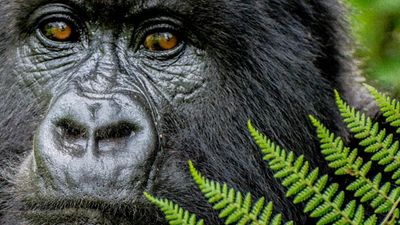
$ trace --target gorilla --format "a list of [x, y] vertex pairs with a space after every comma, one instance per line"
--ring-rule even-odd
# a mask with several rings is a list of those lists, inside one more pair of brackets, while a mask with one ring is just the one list
[[344, 125], [340, 122], [333, 95], [333, 89], [339, 90], [348, 102], [359, 109], [373, 112], [373, 102], [362, 87], [363, 78], [359, 75], [356, 62], [352, 56], [352, 42], [348, 35], [345, 7], [337, 0], [96, 0], [0, 0], [0, 224], [9, 225], [100, 224], [143, 225], [167, 224], [160, 211], [145, 200], [143, 192], [170, 199], [214, 225], [222, 224], [193, 182], [187, 168], [187, 160], [193, 160], [197, 168], [209, 178], [226, 183], [244, 192], [252, 192], [255, 198], [264, 196], [275, 203], [276, 211], [299, 224], [308, 224], [302, 209], [284, 197], [285, 190], [273, 176], [262, 159], [246, 128], [248, 118], [269, 137], [286, 148], [304, 155], [315, 166], [324, 167], [312, 126], [307, 120], [309, 114], [315, 115], [337, 133], [346, 135]]

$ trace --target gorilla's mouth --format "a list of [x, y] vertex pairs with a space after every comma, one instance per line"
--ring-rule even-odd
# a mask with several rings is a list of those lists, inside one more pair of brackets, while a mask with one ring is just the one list
[[[154, 223], [159, 224], [164, 224], [160, 212], [144, 198], [143, 191], [149, 189], [155, 189], [152, 186], [155, 181], [154, 176], [158, 166], [158, 156], [161, 154], [157, 154], [153, 159], [149, 171], [143, 179], [143, 185], [138, 186], [129, 193], [122, 194], [117, 191], [113, 191], [108, 198], [101, 198], [97, 195], [81, 195], [73, 196], [72, 191], [67, 195], [58, 189], [45, 189], [46, 184], [42, 177], [38, 177], [35, 171], [30, 164], [25, 169], [31, 178], [22, 177], [22, 183], [17, 183], [18, 189], [19, 203], [22, 203], [16, 214], [23, 218], [30, 224], [48, 224], [79, 225], [110, 225], [114, 224], [125, 225], [139, 225], [150, 224], [149, 220]], [[32, 180], [33, 176], [38, 179]]]
[[105, 218], [102, 213], [96, 210], [86, 209], [77, 209], [71, 208], [73, 209], [53, 210], [46, 210], [40, 211], [36, 210], [25, 212], [24, 216], [27, 220], [36, 224], [57, 224], [61, 223], [66, 224], [64, 223], [81, 224], [112, 224], [109, 219]]
[[148, 215], [152, 210], [154, 215], [154, 209], [151, 209], [144, 204], [137, 202], [134, 204], [128, 202], [124, 203], [118, 203], [112, 204], [105, 201], [99, 201], [87, 199], [79, 199], [69, 200], [63, 199], [50, 201], [48, 200], [37, 200], [37, 199], [31, 202], [25, 202], [26, 209], [23, 210], [22, 215], [27, 221], [33, 224], [86, 224], [84, 225], [93, 224], [99, 224], [103, 225], [114, 224], [132, 224], [142, 220], [143, 215]]
[[143, 191], [151, 187], [154, 180], [151, 174], [155, 172], [157, 165], [157, 154], [152, 158], [152, 163], [147, 170], [146, 174], [136, 182], [136, 187], [129, 192], [122, 193], [117, 190], [107, 189], [109, 195], [105, 194], [98, 196], [99, 191], [91, 193], [81, 194], [82, 190], [80, 186], [75, 193], [73, 189], [64, 189], [67, 187], [46, 187], [45, 177], [38, 176], [37, 165], [32, 154], [26, 163], [23, 175], [29, 177], [19, 177], [17, 184], [18, 195], [21, 196], [20, 202], [23, 204], [19, 210], [21, 215], [31, 224], [80, 224], [84, 225], [99, 224], [103, 225], [114, 224], [142, 224], [142, 221], [147, 220], [146, 215], [156, 215], [154, 207], [147, 202], [143, 196]]

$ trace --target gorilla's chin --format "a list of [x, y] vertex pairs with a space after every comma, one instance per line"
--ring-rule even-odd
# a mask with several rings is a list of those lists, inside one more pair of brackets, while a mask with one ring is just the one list
[[25, 213], [23, 215], [29, 223], [36, 224], [52, 224], [75, 225], [93, 225], [97, 224], [106, 225], [118, 224], [119, 225], [163, 225], [167, 223], [156, 219], [161, 218], [153, 214], [133, 216], [127, 216], [120, 214], [112, 215], [108, 215], [102, 212], [97, 210], [83, 209], [66, 209], [64, 210], [59, 210], [53, 211], [49, 210], [45, 211], [33, 211]]
[[103, 214], [96, 210], [84, 209], [66, 209], [62, 210], [53, 210], [37, 211], [39, 210], [28, 211], [24, 213], [24, 217], [29, 221], [39, 224], [43, 223], [52, 224], [60, 224], [58, 223], [67, 224], [112, 224], [109, 220], [104, 217]]

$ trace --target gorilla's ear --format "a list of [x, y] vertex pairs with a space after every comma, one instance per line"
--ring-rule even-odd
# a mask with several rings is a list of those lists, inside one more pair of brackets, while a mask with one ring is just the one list
[[319, 37], [323, 54], [319, 61], [319, 67], [323, 72], [327, 79], [333, 81], [333, 87], [338, 90], [347, 102], [354, 107], [365, 112], [371, 116], [375, 116], [378, 111], [378, 109], [372, 97], [362, 83], [366, 81], [359, 68], [359, 61], [353, 57], [355, 42], [351, 37], [350, 26], [348, 22], [348, 10], [343, 4], [335, 0], [325, 0], [323, 1], [317, 0], [315, 1], [310, 1], [313, 8], [312, 12], [314, 13], [310, 18], [313, 24], [320, 24], [317, 26], [310, 26], [314, 34]]

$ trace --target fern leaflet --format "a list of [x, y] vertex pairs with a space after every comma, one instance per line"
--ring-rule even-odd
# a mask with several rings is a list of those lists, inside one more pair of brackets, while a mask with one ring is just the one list
[[204, 225], [204, 221], [203, 220], [197, 221], [196, 215], [192, 214], [185, 210], [184, 210], [176, 204], [166, 199], [158, 199], [149, 194], [150, 193], [145, 192], [144, 194], [147, 199], [152, 203], [159, 207], [163, 212], [165, 214], [166, 218], [169, 222], [170, 225]]
[[[202, 192], [207, 198], [209, 203], [213, 205], [215, 210], [220, 210], [219, 218], [225, 218], [225, 224], [230, 224], [235, 223], [239, 225], [268, 225], [266, 224], [275, 225], [282, 225], [282, 214], [277, 214], [272, 219], [273, 210], [273, 206], [272, 202], [265, 204], [265, 199], [261, 197], [252, 207], [252, 198], [249, 192], [244, 198], [241, 192], [236, 192], [233, 188], [229, 188], [226, 184], [221, 185], [220, 183], [207, 179], [199, 173], [193, 165], [191, 161], [189, 161], [189, 168], [193, 178]], [[287, 222], [286, 225], [292, 225], [294, 222]]]
[[288, 153], [275, 144], [260, 133], [252, 126], [251, 122], [248, 122], [248, 129], [264, 155], [264, 160], [269, 161], [269, 166], [275, 173], [275, 177], [283, 179], [282, 184], [288, 188], [287, 195], [289, 197], [294, 196], [294, 203], [306, 202], [305, 212], [309, 213], [311, 217], [320, 218], [317, 225], [321, 225], [333, 223], [335, 224], [368, 225], [376, 224], [377, 220], [376, 214], [365, 220], [365, 215], [364, 208], [361, 204], [357, 205], [356, 201], [352, 201], [345, 205], [344, 204], [345, 199], [344, 192], [338, 192], [339, 184], [333, 184], [327, 185], [329, 176], [325, 175], [320, 178], [318, 169], [309, 172], [309, 163], [305, 161], [303, 156], [296, 158], [293, 152]]
[[371, 168], [372, 162], [363, 163], [363, 159], [359, 157], [357, 149], [350, 151], [350, 149], [344, 146], [344, 142], [340, 137], [336, 138], [334, 134], [329, 131], [322, 123], [310, 115], [311, 122], [317, 129], [317, 135], [320, 140], [322, 152], [328, 162], [330, 167], [335, 169], [337, 175], [351, 175], [357, 179], [347, 187], [347, 191], [355, 191], [354, 197], [361, 197], [361, 202], [370, 202], [371, 207], [375, 209], [375, 213], [380, 213], [380, 214], [389, 212], [395, 204], [400, 195], [400, 188], [396, 188], [392, 190], [390, 182], [387, 182], [381, 186], [382, 174], [378, 173], [373, 180], [369, 179], [367, 175]]
[[[373, 87], [368, 85], [365, 85], [366, 87], [373, 96], [375, 99], [379, 107], [381, 112], [382, 112], [384, 117], [386, 118], [386, 122], [390, 123], [391, 126], [396, 127], [400, 127], [400, 102], [387, 96], [386, 95], [379, 92]], [[400, 134], [400, 128], [398, 128], [396, 132]]]
[[375, 154], [370, 158], [374, 161], [378, 161], [378, 164], [386, 166], [384, 172], [393, 172], [392, 178], [396, 184], [400, 184], [400, 159], [399, 142], [394, 140], [393, 134], [387, 134], [386, 129], [379, 130], [379, 123], [372, 123], [372, 120], [364, 114], [357, 111], [346, 104], [341, 98], [338, 92], [335, 90], [336, 97], [336, 101], [342, 117], [352, 133], [354, 133], [354, 137], [361, 140], [359, 144], [365, 148], [365, 152]]

